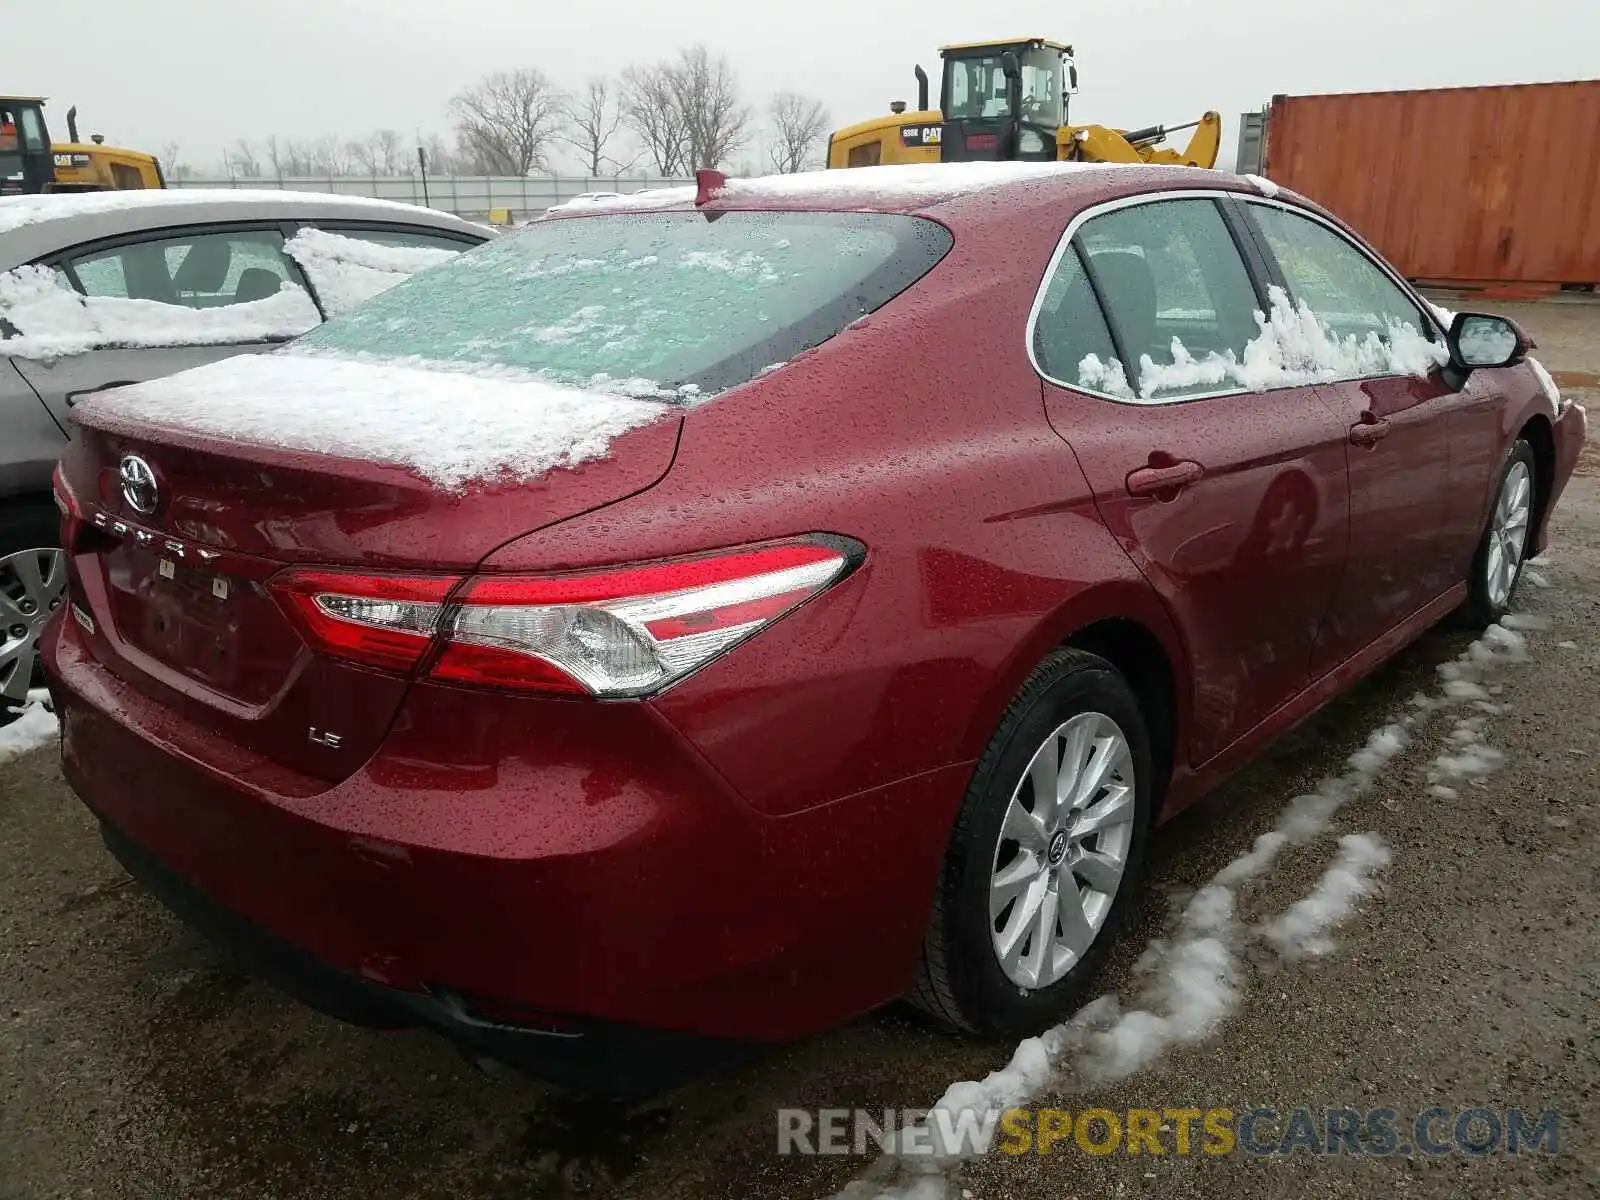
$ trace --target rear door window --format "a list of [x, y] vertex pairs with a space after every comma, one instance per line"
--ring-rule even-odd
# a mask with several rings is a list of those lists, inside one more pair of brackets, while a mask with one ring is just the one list
[[1117, 354], [1107, 323], [1091, 286], [1077, 246], [1068, 246], [1057, 264], [1039, 304], [1033, 331], [1034, 357], [1041, 371], [1052, 379], [1121, 397], [1133, 396]]
[[26, 264], [0, 276], [0, 356], [48, 360], [100, 349], [243, 345], [287, 340], [317, 326], [322, 316], [283, 251], [283, 239], [276, 229], [209, 230], [86, 248], [66, 253], [48, 265]]
[[1076, 239], [1099, 285], [1114, 335], [1127, 362], [1123, 365], [1129, 381], [1142, 399], [1164, 399], [1229, 389], [1214, 369], [1204, 369], [1198, 359], [1243, 357], [1247, 344], [1260, 331], [1255, 315], [1259, 307], [1252, 280], [1222, 216], [1211, 198], [1162, 200], [1118, 209], [1090, 218]]
[[907, 288], [938, 262], [952, 242], [944, 227], [923, 219], [892, 214], [734, 211], [711, 214], [673, 211], [590, 216], [540, 221], [407, 280], [304, 340], [307, 349], [392, 359], [420, 359], [467, 368], [522, 371], [571, 386], [612, 386], [644, 395], [706, 396], [737, 385], [827, 339]]
[[195, 309], [215, 308], [264, 299], [294, 280], [293, 268], [283, 253], [283, 237], [271, 229], [204, 233], [124, 243], [114, 247], [67, 257], [66, 263], [88, 297], [148, 300]]

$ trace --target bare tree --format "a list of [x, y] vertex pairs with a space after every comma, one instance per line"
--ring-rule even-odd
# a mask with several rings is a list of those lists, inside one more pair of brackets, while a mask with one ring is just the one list
[[624, 72], [625, 96], [623, 106], [625, 119], [639, 135], [662, 175], [681, 174], [700, 167], [721, 166], [748, 139], [752, 110], [740, 100], [735, 71], [724, 55], [713, 56], [703, 44], [680, 51], [677, 59]]
[[443, 138], [438, 133], [430, 133], [422, 142], [427, 170], [431, 173], [445, 174], [456, 173], [468, 174], [473, 173], [465, 170]]
[[383, 174], [392, 176], [405, 173], [407, 166], [407, 151], [398, 132], [392, 129], [379, 129], [370, 138], [376, 164], [380, 167]]
[[263, 140], [263, 150], [276, 176], [281, 179], [285, 172], [284, 150], [276, 135], [272, 135]]
[[360, 169], [361, 173], [376, 176], [379, 171], [380, 155], [373, 140], [369, 136], [350, 140], [346, 143], [345, 154], [353, 167]]
[[522, 175], [547, 165], [547, 148], [563, 127], [565, 116], [565, 98], [546, 76], [536, 69], [527, 68], [490, 74], [450, 99], [449, 110], [456, 124], [458, 141], [462, 149], [498, 173]]
[[241, 138], [237, 140], [228, 152], [228, 158], [234, 175], [245, 178], [258, 178], [261, 174], [261, 166], [257, 154], [249, 141]]
[[315, 174], [331, 176], [347, 173], [351, 165], [348, 144], [333, 135], [325, 135], [316, 139], [311, 148], [311, 167]]
[[581, 152], [588, 175], [597, 177], [605, 164], [611, 164], [618, 174], [626, 170], [639, 158], [637, 154], [625, 162], [605, 153], [623, 122], [622, 104], [612, 104], [609, 81], [601, 75], [588, 79], [584, 94], [570, 101], [567, 110], [567, 131], [560, 138]]
[[830, 123], [829, 113], [820, 101], [792, 92], [779, 92], [770, 99], [768, 110], [773, 129], [773, 137], [768, 149], [770, 164], [778, 173], [795, 173], [813, 164], [813, 149], [822, 138]]
[[736, 74], [725, 56], [712, 56], [702, 43], [681, 52], [671, 73], [688, 141], [690, 168], [714, 168], [725, 162], [748, 138], [752, 109], [740, 100]]
[[179, 145], [173, 141], [163, 145], [159, 160], [163, 174], [167, 178], [179, 180], [189, 178], [195, 173], [191, 165], [183, 161]]
[[686, 172], [689, 143], [685, 121], [678, 103], [670, 63], [646, 67], [631, 67], [623, 72], [623, 93], [621, 105], [624, 119], [639, 137], [661, 176], [671, 176]]
[[300, 139], [286, 138], [280, 144], [274, 136], [267, 141], [268, 150], [278, 174], [291, 176], [312, 174], [315, 169], [313, 164], [314, 150], [312, 145]]

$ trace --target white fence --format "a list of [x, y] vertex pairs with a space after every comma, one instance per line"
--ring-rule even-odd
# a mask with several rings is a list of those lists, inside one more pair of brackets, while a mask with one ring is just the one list
[[607, 191], [629, 193], [645, 189], [689, 183], [693, 180], [637, 177], [602, 178], [542, 176], [429, 176], [426, 181], [417, 176], [268, 176], [256, 178], [190, 178], [169, 181], [169, 186], [187, 188], [267, 188], [325, 192], [376, 197], [432, 207], [473, 219], [484, 219], [493, 208], [509, 208], [516, 220], [540, 215], [546, 208], [584, 192]]

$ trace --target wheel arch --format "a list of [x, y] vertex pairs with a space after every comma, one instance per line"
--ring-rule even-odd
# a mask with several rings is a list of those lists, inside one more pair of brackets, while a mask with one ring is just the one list
[[1142, 579], [1125, 579], [1102, 584], [1078, 594], [1043, 618], [997, 674], [976, 706], [962, 756], [976, 758], [998, 727], [1001, 717], [1031, 672], [1052, 652], [1065, 646], [1102, 656], [1121, 672], [1135, 691], [1148, 724], [1158, 769], [1152, 812], [1158, 814], [1174, 769], [1181, 761], [1190, 716], [1192, 688], [1185, 643], [1160, 600]]
[[1174, 666], [1163, 643], [1152, 631], [1138, 621], [1119, 617], [1101, 619], [1073, 632], [1062, 645], [1091, 653], [1111, 663], [1128, 682], [1135, 694], [1151, 740], [1152, 759], [1156, 771], [1151, 806], [1152, 814], [1159, 814], [1171, 778], [1176, 757], [1178, 714], [1177, 681]]
[[1516, 438], [1528, 441], [1533, 451], [1535, 470], [1535, 499], [1533, 529], [1529, 541], [1530, 546], [1537, 545], [1550, 509], [1549, 499], [1554, 489], [1557, 461], [1553, 427], [1545, 413], [1535, 412], [1524, 421], [1516, 433]]

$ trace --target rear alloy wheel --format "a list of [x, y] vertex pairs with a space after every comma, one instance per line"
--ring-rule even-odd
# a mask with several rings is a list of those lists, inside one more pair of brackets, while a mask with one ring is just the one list
[[1502, 468], [1494, 505], [1471, 567], [1468, 598], [1462, 608], [1463, 619], [1473, 627], [1484, 628], [1508, 613], [1521, 574], [1532, 525], [1536, 496], [1533, 447], [1525, 440], [1517, 440]]
[[0, 725], [7, 724], [26, 701], [29, 690], [45, 685], [37, 644], [45, 624], [64, 601], [66, 586], [65, 554], [57, 545], [54, 509], [24, 509], [0, 513]]
[[1110, 663], [1081, 651], [1067, 650], [1055, 653], [1035, 671], [1012, 704], [977, 768], [955, 827], [925, 946], [922, 977], [914, 1001], [947, 1023], [976, 1032], [1024, 1032], [1057, 1021], [1068, 1012], [1121, 925], [1140, 872], [1149, 820], [1151, 772], [1148, 737], [1135, 695]]

